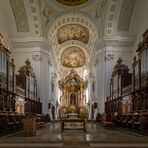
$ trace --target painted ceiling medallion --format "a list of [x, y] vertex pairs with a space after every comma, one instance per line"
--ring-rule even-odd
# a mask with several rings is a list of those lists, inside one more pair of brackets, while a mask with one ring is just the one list
[[66, 6], [78, 6], [87, 2], [89, 0], [55, 0], [58, 2]]
[[57, 39], [59, 44], [61, 44], [66, 41], [69, 40], [78, 40], [85, 43], [85, 44], [88, 43], [90, 34], [89, 35], [89, 30], [85, 27], [81, 25], [75, 24], [71, 24], [63, 26], [62, 27], [58, 29], [57, 34]]
[[78, 47], [74, 46], [70, 46], [72, 47], [67, 47], [69, 48], [65, 49], [61, 57], [61, 64], [65, 67], [72, 68], [76, 68], [84, 66], [84, 65], [86, 62], [86, 58], [84, 53], [83, 50]]

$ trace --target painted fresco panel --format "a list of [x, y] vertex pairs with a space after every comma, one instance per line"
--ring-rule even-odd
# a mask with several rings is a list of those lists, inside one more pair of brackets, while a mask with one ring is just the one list
[[84, 65], [86, 61], [85, 55], [81, 48], [74, 46], [72, 46], [68, 48], [64, 50], [64, 51], [61, 58], [61, 64], [65, 67], [71, 68], [75, 68], [84, 66]]
[[78, 40], [84, 42], [85, 44], [88, 43], [89, 39], [89, 30], [85, 27], [80, 25], [74, 24], [69, 24], [71, 25], [66, 25], [61, 27], [61, 28], [58, 29], [57, 34], [57, 39], [59, 44], [61, 44], [66, 41], [69, 40]]

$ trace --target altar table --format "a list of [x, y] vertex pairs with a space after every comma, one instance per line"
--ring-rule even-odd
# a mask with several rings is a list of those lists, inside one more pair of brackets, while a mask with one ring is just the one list
[[[86, 131], [87, 119], [83, 118], [72, 118], [74, 119], [70, 118], [62, 118], [64, 119], [60, 119], [61, 125], [61, 132], [63, 132], [65, 130], [84, 130], [85, 133]], [[82, 123], [83, 127], [81, 128], [65, 128], [65, 123]]]

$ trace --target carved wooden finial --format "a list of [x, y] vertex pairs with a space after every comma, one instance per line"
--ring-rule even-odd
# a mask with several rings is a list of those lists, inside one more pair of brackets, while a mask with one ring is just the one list
[[112, 72], [112, 78], [115, 74], [115, 71]]
[[12, 56], [11, 61], [13, 64], [14, 62], [14, 58]]
[[143, 38], [148, 38], [148, 29], [143, 33], [142, 37], [143, 35]]
[[135, 56], [134, 55], [133, 62], [135, 63], [137, 61], [137, 57]]
[[25, 60], [26, 65], [31, 65], [31, 63], [27, 57], [26, 62]]
[[119, 59], [117, 61], [118, 64], [121, 64], [123, 60], [122, 59], [120, 56]]

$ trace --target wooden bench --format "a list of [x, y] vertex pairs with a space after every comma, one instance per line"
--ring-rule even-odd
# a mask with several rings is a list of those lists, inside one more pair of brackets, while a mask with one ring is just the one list
[[138, 113], [136, 114], [134, 114], [133, 121], [133, 128], [137, 130], [139, 130], [140, 126], [140, 114]]
[[18, 124], [17, 122], [16, 124], [15, 116], [11, 115], [8, 115], [6, 118], [6, 122], [8, 129], [13, 130], [11, 129], [16, 129]]
[[140, 118], [140, 129], [143, 130], [147, 130], [148, 132], [148, 112], [142, 112]]
[[114, 127], [115, 126], [114, 122], [110, 121], [107, 121], [105, 120], [101, 122], [101, 125], [107, 127]]
[[128, 116], [127, 119], [127, 126], [128, 128], [132, 128], [134, 120], [133, 118], [133, 114], [128, 114], [130, 115], [126, 115]]
[[[86, 123], [87, 125], [86, 120], [88, 119], [82, 118], [71, 119], [69, 118], [62, 118], [60, 119], [61, 125], [61, 132], [63, 132], [65, 130], [76, 130], [74, 129], [79, 130], [84, 130], [85, 133], [86, 131]], [[73, 127], [69, 128], [65, 128], [65, 123], [82, 123], [83, 127], [81, 128], [71, 128]]]
[[18, 129], [23, 128], [23, 124], [20, 117], [19, 116], [15, 116], [14, 119], [14, 121], [16, 129]]
[[125, 115], [121, 115], [123, 116], [121, 123], [121, 126], [124, 127], [126, 127], [127, 119], [127, 115], [123, 114]]

